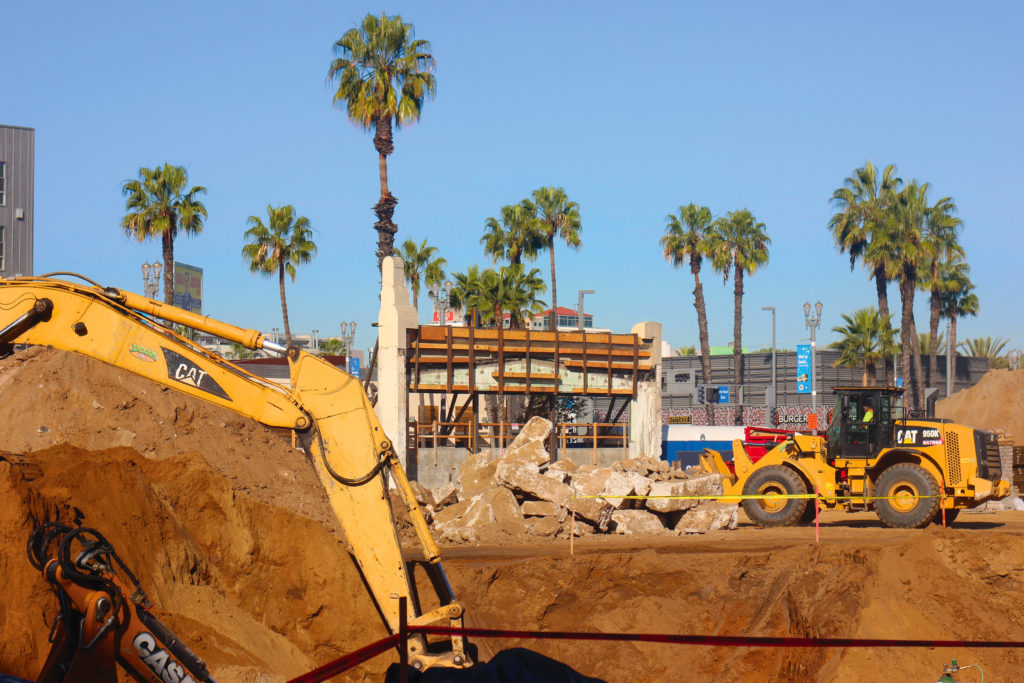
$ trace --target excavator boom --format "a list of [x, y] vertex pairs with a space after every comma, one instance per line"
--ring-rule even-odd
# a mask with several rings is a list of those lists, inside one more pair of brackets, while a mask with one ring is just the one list
[[[445, 620], [451, 625], [462, 626], [462, 609], [455, 599], [440, 564], [439, 553], [391, 444], [358, 380], [323, 360], [296, 348], [285, 349], [271, 342], [259, 331], [238, 327], [117, 289], [82, 285], [46, 276], [0, 280], [0, 356], [17, 344], [52, 346], [94, 358], [194, 397], [227, 408], [268, 426], [292, 428], [312, 461], [375, 602], [389, 629], [395, 633], [399, 626], [399, 597], [406, 597], [411, 608], [410, 623], [422, 624]], [[265, 381], [174, 332], [169, 323], [176, 323], [255, 349], [286, 353], [290, 369], [291, 389]], [[390, 476], [407, 505], [437, 591], [440, 607], [421, 615], [397, 535], [388, 490]], [[409, 662], [418, 669], [437, 665], [462, 667], [470, 664], [461, 638], [453, 638], [451, 650], [440, 654], [428, 653], [423, 638], [412, 638], [409, 645]]]

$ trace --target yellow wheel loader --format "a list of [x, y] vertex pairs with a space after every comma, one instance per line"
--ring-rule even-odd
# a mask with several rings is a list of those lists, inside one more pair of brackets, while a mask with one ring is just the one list
[[944, 507], [946, 524], [953, 522], [959, 512], [1008, 495], [1011, 484], [1002, 477], [996, 434], [959, 425], [943, 419], [910, 417], [904, 414], [901, 389], [893, 387], [839, 387], [824, 435], [795, 434], [754, 462], [739, 439], [733, 443], [732, 463], [727, 463], [721, 454], [708, 448], [701, 456], [702, 470], [723, 474], [725, 496], [751, 496], [740, 503], [749, 518], [761, 526], [787, 526], [814, 519], [814, 494], [826, 509], [873, 510], [886, 527], [921, 528], [936, 520]]

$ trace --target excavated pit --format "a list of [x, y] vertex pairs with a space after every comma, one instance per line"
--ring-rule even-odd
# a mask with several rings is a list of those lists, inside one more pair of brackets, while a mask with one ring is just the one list
[[[154, 600], [156, 614], [206, 661], [217, 681], [283, 681], [384, 636], [386, 632], [353, 564], [312, 469], [287, 437], [224, 410], [89, 359], [49, 349], [32, 349], [0, 361], [0, 500], [0, 572], [0, 672], [32, 678], [43, 662], [57, 601], [25, 557], [24, 545], [34, 524], [51, 518], [93, 526], [105, 534]], [[589, 536], [577, 540], [571, 557], [567, 539], [539, 539], [502, 545], [444, 547], [445, 567], [472, 626], [492, 628], [774, 636], [1002, 640], [1024, 640], [1020, 606], [1024, 600], [1024, 514], [1011, 512], [961, 515], [957, 527], [906, 531], [884, 529], [871, 515], [826, 515], [817, 545], [811, 528], [762, 530], [741, 522], [740, 528], [689, 536]], [[1012, 680], [1024, 669], [1024, 654], [1012, 649], [760, 649], [589, 642], [480, 640], [483, 656], [514, 647], [530, 648], [569, 665], [584, 674], [612, 681], [788, 681], [935, 680], [950, 659], [983, 666], [987, 680]], [[379, 680], [394, 658], [389, 653], [349, 673], [341, 680]], [[995, 427], [967, 410], [980, 407], [969, 399], [955, 419], [975, 426]], [[1020, 401], [1024, 391], [1015, 374], [1003, 380], [1013, 400]]]

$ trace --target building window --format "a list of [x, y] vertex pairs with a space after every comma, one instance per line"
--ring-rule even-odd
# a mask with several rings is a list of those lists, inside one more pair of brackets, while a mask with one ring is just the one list
[[6, 162], [0, 161], [0, 206], [6, 205]]
[[4, 226], [0, 225], [0, 272], [5, 272], [5, 243], [6, 235]]

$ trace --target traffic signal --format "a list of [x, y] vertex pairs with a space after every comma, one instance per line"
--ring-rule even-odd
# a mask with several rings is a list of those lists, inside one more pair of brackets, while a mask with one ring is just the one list
[[705, 392], [705, 396], [707, 403], [715, 404], [719, 403], [719, 387], [707, 387]]
[[698, 385], [698, 404], [705, 404], [705, 385]]

